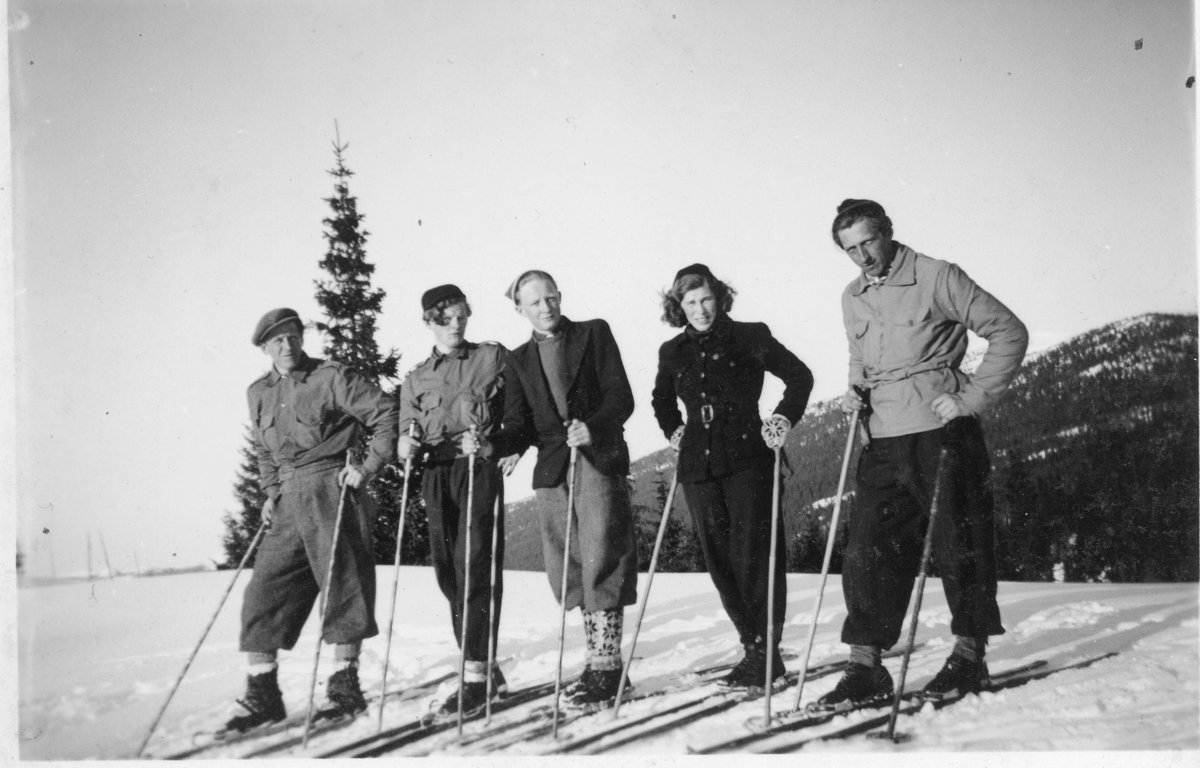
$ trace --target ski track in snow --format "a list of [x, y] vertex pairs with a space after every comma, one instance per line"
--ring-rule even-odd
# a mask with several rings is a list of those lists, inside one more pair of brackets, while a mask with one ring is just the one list
[[[994, 673], [1038, 660], [1054, 667], [1100, 658], [1090, 666], [1062, 671], [1025, 685], [971, 697], [941, 710], [926, 709], [897, 726], [911, 738], [903, 745], [857, 737], [805, 745], [801, 753], [1056, 750], [1195, 750], [1200, 748], [1200, 669], [1196, 584], [1149, 585], [1001, 583], [999, 599], [1007, 633], [991, 640], [988, 661]], [[221, 572], [59, 584], [19, 589], [19, 748], [22, 759], [131, 758], [233, 574]], [[739, 659], [740, 646], [706, 573], [657, 575], [630, 676], [640, 694], [698, 682], [694, 670]], [[445, 604], [429, 568], [404, 567], [389, 665], [385, 728], [400, 725], [458, 690], [453, 678], [428, 691], [397, 695], [416, 683], [457, 671], [458, 659]], [[238, 710], [231, 702], [242, 693], [245, 665], [236, 648], [241, 595], [249, 576], [243, 575], [154, 735], [148, 753], [159, 756], [187, 748], [195, 731], [215, 728]], [[507, 572], [498, 655], [511, 689], [552, 682], [557, 661], [559, 612], [543, 573]], [[745, 733], [744, 722], [763, 711], [759, 700], [618, 748], [612, 754], [676, 755]], [[938, 579], [928, 582], [906, 688], [920, 687], [936, 673], [952, 644], [948, 613]], [[791, 574], [782, 650], [789, 670], [798, 670], [809, 631], [818, 575]], [[281, 653], [280, 683], [290, 714], [305, 711], [315, 639], [315, 620], [310, 620], [294, 650]], [[845, 608], [837, 575], [828, 583], [812, 652], [812, 664], [846, 656], [839, 639]], [[315, 736], [306, 755], [375, 733], [376, 703], [366, 715], [335, 733]], [[383, 635], [365, 642], [359, 671], [367, 696], [377, 695], [383, 669]], [[563, 680], [577, 676], [585, 661], [579, 611], [569, 612]], [[699, 695], [693, 691], [667, 694], [625, 705], [622, 718], [668, 709]], [[452, 731], [412, 745], [396, 753], [474, 753], [471, 743], [458, 748]], [[589, 733], [610, 722], [607, 713], [564, 724], [562, 737]], [[508, 744], [503, 754], [539, 754], [554, 746], [548, 736]], [[833, 689], [836, 674], [810, 681], [803, 690], [806, 703]], [[389, 602], [392, 568], [379, 568], [380, 613]], [[511, 722], [545, 700], [496, 715], [493, 726]], [[316, 697], [332, 669], [332, 653], [323, 647]], [[794, 685], [773, 700], [775, 712], [792, 707]], [[229, 745], [204, 755], [225, 758], [243, 753], [246, 745]], [[626, 611], [626, 653], [637, 610]], [[480, 733], [483, 723], [469, 723], [466, 733]], [[900, 659], [885, 662], [896, 677]], [[376, 615], [384, 632], [388, 617]]]

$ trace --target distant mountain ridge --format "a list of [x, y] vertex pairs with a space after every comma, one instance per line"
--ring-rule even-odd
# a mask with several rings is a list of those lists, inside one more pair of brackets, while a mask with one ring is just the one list
[[[1001, 579], [1050, 579], [1131, 581], [1200, 579], [1198, 466], [1197, 391], [1197, 316], [1153, 313], [1114, 322], [1028, 356], [1021, 371], [1004, 397], [982, 419], [993, 463]], [[819, 571], [848, 425], [836, 398], [812, 404], [786, 444], [790, 474], [785, 469], [783, 515], [790, 570]], [[507, 568], [542, 570], [535, 497], [507, 506]], [[662, 483], [669, 482], [675, 459], [666, 447], [634, 461], [630, 470], [635, 508], [657, 521]], [[853, 475], [842, 515], [853, 515]], [[675, 509], [687, 508], [679, 493]], [[840, 571], [840, 550], [833, 567]], [[977, 354], [963, 364], [979, 362]]]

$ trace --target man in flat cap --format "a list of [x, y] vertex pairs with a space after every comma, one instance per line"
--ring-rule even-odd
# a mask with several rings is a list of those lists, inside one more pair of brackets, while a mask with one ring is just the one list
[[[1018, 372], [1028, 343], [1026, 327], [1005, 305], [978, 286], [957, 265], [929, 258], [894, 240], [891, 220], [877, 201], [850, 199], [840, 204], [832, 226], [832, 238], [862, 272], [843, 292], [842, 305], [850, 352], [849, 389], [843, 397], [843, 411], [869, 411], [869, 443], [861, 455], [856, 474], [857, 491], [843, 564], [843, 589], [848, 609], [841, 640], [851, 646], [851, 663], [836, 688], [817, 703], [820, 708], [839, 708], [891, 697], [894, 683], [880, 661], [881, 652], [897, 643], [921, 558], [942, 447], [946, 448], [933, 540], [933, 554], [952, 616], [953, 653], [922, 693], [932, 699], [977, 691], [989, 681], [984, 655], [988, 637], [1004, 633], [998, 607], [990, 460], [977, 417], [1001, 396]], [[958, 369], [968, 348], [968, 329], [988, 340], [987, 352], [972, 375]]]
[[[251, 338], [273, 362], [270, 370], [248, 387], [248, 398], [262, 488], [268, 497], [261, 514], [270, 526], [258, 552], [243, 602], [240, 649], [248, 654], [247, 694], [240, 702], [248, 712], [229, 721], [227, 730], [242, 731], [286, 717], [277, 677], [277, 650], [293, 648], [326, 579], [342, 485], [348, 485], [331, 584], [326, 591], [327, 616], [321, 637], [335, 647], [336, 668], [325, 689], [333, 714], [354, 714], [367, 708], [356, 673], [361, 641], [379, 633], [374, 619], [375, 567], [372, 534], [374, 506], [359, 501], [355, 492], [396, 455], [397, 405], [376, 385], [339, 363], [311, 358], [302, 351], [304, 326], [295, 310], [278, 308], [264, 315]], [[346, 458], [364, 428], [371, 434], [366, 458]]]
[[[503, 484], [498, 460], [509, 453], [491, 439], [503, 416], [505, 381], [505, 348], [493, 342], [474, 344], [464, 338], [471, 311], [465, 295], [457, 286], [448, 284], [429, 289], [422, 297], [423, 321], [435, 338], [431, 356], [408, 374], [401, 390], [399, 458], [423, 457], [422, 491], [429, 527], [431, 556], [439, 587], [449, 602], [454, 636], [463, 654], [462, 705], [465, 717], [486, 707], [489, 633], [494, 642], [498, 630], [503, 584], [504, 531], [502, 514], [497, 521], [495, 617], [490, 614], [490, 582], [494, 504], [498, 498], [503, 508]], [[494, 697], [507, 693], [507, 686], [498, 667], [492, 669]], [[447, 716], [458, 713], [458, 696], [451, 696], [444, 703], [439, 714]], [[472, 471], [474, 476], [468, 549], [468, 488]]]
[[[560, 313], [560, 294], [553, 278], [544, 271], [530, 270], [517, 277], [506, 294], [533, 327], [532, 339], [511, 352], [504, 429], [507, 450], [523, 451], [530, 446], [539, 447], [533, 482], [539, 502], [545, 567], [555, 598], [569, 609], [581, 607], [587, 643], [587, 665], [581, 677], [566, 690], [566, 705], [589, 708], [614, 702], [622, 673], [621, 644], [624, 606], [636, 603], [637, 556], [634, 524], [626, 480], [630, 458], [622, 427], [634, 411], [634, 401], [616, 341], [607, 323], [598, 319], [574, 323]], [[566, 595], [560, 594], [566, 535], [569, 454], [577, 447], [575, 510]]]

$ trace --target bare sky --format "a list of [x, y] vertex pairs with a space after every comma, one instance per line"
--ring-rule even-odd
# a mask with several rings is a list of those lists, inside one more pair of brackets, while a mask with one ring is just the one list
[[[245, 388], [269, 363], [248, 341], [257, 318], [270, 307], [291, 306], [313, 319], [335, 122], [340, 126], [379, 287], [388, 292], [378, 338], [403, 352], [402, 371], [426, 357], [432, 339], [419, 321], [420, 292], [443, 281], [460, 284], [475, 308], [468, 337], [519, 345], [529, 329], [501, 295], [516, 273], [537, 266], [557, 276], [568, 316], [611, 321], [639, 403], [627, 431], [635, 457], [665, 445], [648, 408], [658, 345], [674, 333], [659, 321], [657, 294], [680, 266], [701, 260], [738, 289], [734, 319], [762, 321], [815, 371], [817, 399], [844, 389], [846, 350], [838, 297], [856, 270], [828, 237], [834, 207], [845, 197], [877, 198], [896, 221], [896, 238], [931, 256], [952, 260], [1021, 315], [1041, 345], [1138, 312], [1196, 312], [1194, 156], [1193, 10], [1190, 2], [865, 2], [298, 2], [11, 2], [9, 10], [16, 265], [19, 534], [38, 574], [74, 572], [86, 568], [86, 534], [102, 532], [115, 568], [182, 565], [220, 556], [221, 515], [236, 506], [231, 487], [246, 420]], [[529, 493], [528, 456], [509, 496]]]

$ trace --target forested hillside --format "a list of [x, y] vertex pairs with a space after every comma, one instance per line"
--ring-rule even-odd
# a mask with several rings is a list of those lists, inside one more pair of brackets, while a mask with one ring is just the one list
[[[1197, 316], [1149, 314], [1107, 325], [1028, 358], [1020, 374], [999, 404], [984, 416], [984, 429], [993, 458], [1000, 577], [1007, 580], [1132, 581], [1198, 580], [1198, 530]], [[848, 422], [832, 400], [813, 404], [788, 440], [783, 505], [790, 571], [819, 571]], [[631, 475], [643, 565], [647, 563], [674, 457], [666, 448], [634, 462]], [[534, 499], [509, 506], [507, 567], [537, 569], [542, 567]], [[666, 570], [702, 570], [681, 493], [676, 500], [679, 522], [670, 531], [661, 566]], [[843, 524], [853, 513], [853, 476], [843, 508]], [[840, 544], [833, 561], [833, 572], [840, 572]]]

